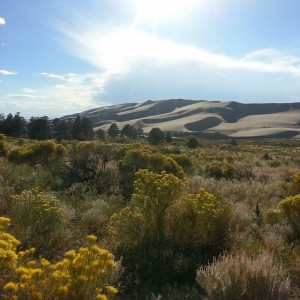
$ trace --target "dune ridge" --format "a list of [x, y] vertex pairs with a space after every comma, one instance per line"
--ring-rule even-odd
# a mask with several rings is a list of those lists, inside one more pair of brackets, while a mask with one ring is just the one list
[[[94, 125], [95, 129], [99, 128], [108, 129], [112, 123], [116, 123], [121, 129], [125, 124], [129, 124], [142, 127], [144, 132], [148, 132], [154, 127], [159, 127], [165, 131], [202, 131], [219, 132], [232, 137], [245, 138], [278, 137], [278, 138], [285, 137], [289, 138], [294, 137], [299, 138], [300, 134], [300, 102], [290, 103], [253, 103], [247, 104], [229, 101], [230, 102], [198, 100], [171, 99], [169, 100], [149, 100], [142, 103], [127, 103], [97, 108], [79, 113], [81, 116], [90, 118]], [[62, 119], [74, 118], [77, 114], [66, 116]]]

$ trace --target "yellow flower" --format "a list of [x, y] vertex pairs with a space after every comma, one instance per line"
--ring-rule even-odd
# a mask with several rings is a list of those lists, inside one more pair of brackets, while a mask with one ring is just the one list
[[20, 268], [16, 269], [16, 273], [19, 275], [28, 274], [29, 272], [30, 271], [26, 268], [24, 267], [18, 267]]
[[88, 242], [92, 243], [96, 242], [97, 238], [95, 235], [88, 235], [87, 238]]
[[10, 220], [9, 218], [1, 217], [0, 218], [0, 228], [2, 228], [6, 227], [10, 225]]
[[106, 289], [108, 296], [111, 297], [115, 295], [118, 291], [115, 287], [111, 286], [107, 286]]
[[65, 253], [65, 257], [69, 259], [74, 259], [76, 256], [76, 252], [73, 250], [71, 250]]
[[68, 286], [60, 286], [58, 289], [59, 294], [63, 295], [67, 295], [68, 293]]
[[4, 287], [5, 290], [10, 291], [17, 291], [18, 289], [18, 285], [16, 283], [12, 282], [8, 282]]
[[79, 276], [78, 277], [78, 281], [80, 281], [82, 283], [87, 282], [88, 278], [86, 276], [82, 275], [81, 275]]
[[46, 267], [50, 265], [50, 262], [47, 260], [42, 258], [40, 261], [41, 265], [44, 267]]
[[28, 267], [34, 267], [36, 265], [36, 261], [32, 260], [29, 262], [28, 263]]
[[107, 300], [107, 297], [106, 296], [102, 294], [98, 294], [97, 297], [98, 300]]

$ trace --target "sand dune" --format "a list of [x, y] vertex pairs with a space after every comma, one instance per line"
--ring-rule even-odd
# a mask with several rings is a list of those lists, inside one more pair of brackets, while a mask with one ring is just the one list
[[[206, 131], [223, 133], [233, 137], [245, 138], [266, 137], [300, 137], [300, 103], [273, 103], [251, 104], [244, 104], [236, 102], [226, 102], [198, 100], [171, 99], [156, 101], [149, 100], [143, 103], [129, 103], [97, 108], [79, 114], [89, 118], [93, 121], [95, 128], [102, 128], [107, 129], [114, 121], [121, 129], [125, 124], [129, 124], [143, 127], [144, 132], [148, 132], [154, 127], [158, 127], [165, 131]], [[70, 115], [62, 118], [73, 118], [77, 115]]]

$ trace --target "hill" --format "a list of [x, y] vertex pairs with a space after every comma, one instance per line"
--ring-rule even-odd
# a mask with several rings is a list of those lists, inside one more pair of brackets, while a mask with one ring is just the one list
[[[154, 127], [159, 127], [165, 131], [206, 131], [223, 133], [233, 137], [245, 138], [268, 137], [300, 137], [300, 103], [276, 103], [246, 104], [235, 102], [229, 102], [198, 100], [170, 99], [170, 100], [148, 101], [141, 103], [128, 103], [96, 108], [80, 113], [81, 116], [87, 117], [92, 120], [95, 128], [100, 128], [107, 129], [111, 123], [117, 123], [120, 128], [127, 124], [139, 126], [143, 128], [144, 132], [148, 132]], [[73, 118], [77, 115], [70, 115], [62, 118]]]

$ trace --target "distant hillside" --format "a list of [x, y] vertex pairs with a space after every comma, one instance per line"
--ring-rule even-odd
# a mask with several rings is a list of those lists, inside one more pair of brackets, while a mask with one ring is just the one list
[[[145, 132], [149, 132], [153, 127], [159, 127], [165, 131], [201, 131], [220, 132], [233, 137], [295, 137], [300, 138], [300, 103], [275, 103], [253, 104], [244, 104], [236, 102], [226, 102], [198, 100], [171, 99], [167, 100], [153, 101], [149, 100], [143, 103], [129, 103], [97, 108], [80, 113], [80, 115], [90, 118], [96, 128], [100, 127], [106, 129], [114, 122], [121, 128], [126, 124], [141, 126]], [[70, 118], [74, 118], [76, 114], [63, 117], [65, 119]]]

